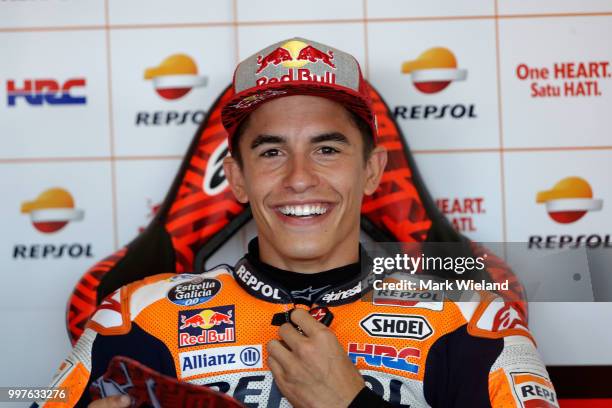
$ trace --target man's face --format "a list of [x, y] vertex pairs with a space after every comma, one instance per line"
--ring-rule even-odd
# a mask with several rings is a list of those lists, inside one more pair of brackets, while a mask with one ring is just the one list
[[376, 148], [368, 160], [364, 160], [362, 136], [346, 110], [339, 104], [324, 98], [309, 96], [289, 96], [267, 102], [253, 112], [239, 142], [243, 164], [242, 168], [231, 158], [225, 160], [225, 172], [238, 201], [250, 203], [257, 227], [262, 260], [287, 269], [301, 268], [303, 272], [327, 269], [357, 261], [360, 226], [360, 209], [363, 195], [373, 193], [378, 185], [386, 160], [386, 151]]

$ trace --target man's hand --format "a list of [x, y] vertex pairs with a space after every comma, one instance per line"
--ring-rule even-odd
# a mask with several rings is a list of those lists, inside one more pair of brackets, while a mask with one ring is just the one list
[[131, 400], [129, 396], [125, 395], [117, 395], [97, 400], [88, 405], [88, 408], [125, 408], [131, 406]]
[[351, 361], [333, 333], [325, 326], [317, 321], [307, 312], [301, 309], [296, 309], [291, 314], [291, 320], [301, 328], [303, 335], [290, 324], [286, 323], [280, 326], [279, 334], [285, 344], [277, 340], [271, 340], [267, 345], [268, 355], [268, 364], [273, 374], [275, 380], [282, 394], [296, 407], [347, 407], [365, 385], [363, 378]]

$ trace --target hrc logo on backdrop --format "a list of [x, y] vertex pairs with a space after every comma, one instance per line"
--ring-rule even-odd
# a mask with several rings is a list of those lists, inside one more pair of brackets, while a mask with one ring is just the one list
[[8, 106], [16, 106], [18, 100], [21, 98], [26, 104], [34, 106], [51, 105], [85, 105], [87, 101], [86, 96], [81, 95], [77, 95], [75, 88], [84, 88], [86, 85], [86, 78], [71, 78], [62, 83], [52, 79], [44, 78], [46, 79], [27, 79], [20, 83], [15, 80], [7, 80], [6, 86], [7, 94], [7, 102]]

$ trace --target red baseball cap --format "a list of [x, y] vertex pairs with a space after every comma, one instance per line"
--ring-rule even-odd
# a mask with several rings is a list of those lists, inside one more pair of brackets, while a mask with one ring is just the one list
[[323, 97], [336, 101], [363, 119], [371, 128], [373, 137], [376, 137], [376, 121], [371, 102], [368, 85], [363, 78], [359, 64], [353, 56], [329, 46], [302, 38], [292, 38], [269, 46], [247, 58], [238, 65], [234, 73], [233, 84], [235, 95], [222, 107], [222, 122], [229, 135], [230, 140], [240, 123], [261, 104], [277, 98], [293, 95], [310, 95]]

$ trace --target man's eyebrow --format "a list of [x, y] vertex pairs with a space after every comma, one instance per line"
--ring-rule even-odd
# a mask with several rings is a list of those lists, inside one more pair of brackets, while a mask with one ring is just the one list
[[327, 133], [319, 135], [314, 137], [310, 140], [311, 144], [315, 144], [325, 142], [331, 142], [329, 141], [335, 142], [344, 143], [342, 144], [350, 145], [348, 138], [344, 134], [337, 132], [330, 132], [332, 133]]
[[[329, 132], [331, 133], [326, 133], [315, 136], [310, 139], [310, 143], [314, 144], [326, 142], [337, 142], [348, 145], [351, 144], [346, 136], [339, 132]], [[286, 144], [286, 138], [280, 136], [260, 134], [253, 140], [250, 147], [254, 149], [263, 144]]]
[[254, 149], [263, 144], [281, 144], [286, 143], [286, 142], [285, 138], [279, 136], [269, 135], [263, 135], [259, 134], [252, 142], [250, 148]]

